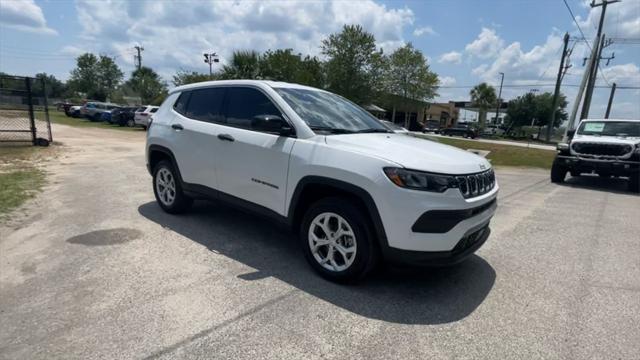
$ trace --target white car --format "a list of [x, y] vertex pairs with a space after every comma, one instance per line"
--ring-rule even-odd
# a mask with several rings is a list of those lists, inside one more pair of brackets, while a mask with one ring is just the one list
[[143, 106], [137, 109], [134, 113], [134, 122], [136, 126], [140, 126], [146, 129], [149, 125], [152, 115], [158, 111], [159, 107], [155, 106], [147, 105], [148, 106]]
[[173, 89], [156, 114], [147, 134], [146, 157], [157, 202], [164, 211], [175, 214], [186, 211], [196, 197], [225, 201], [261, 214], [288, 226], [298, 234], [307, 260], [318, 273], [333, 281], [345, 282], [358, 280], [367, 274], [380, 260], [421, 265], [440, 265], [456, 263], [473, 254], [489, 237], [489, 223], [496, 210], [498, 187], [491, 165], [486, 159], [453, 147], [392, 132], [362, 108], [335, 94], [306, 86], [279, 82], [248, 80], [230, 80], [190, 84]]

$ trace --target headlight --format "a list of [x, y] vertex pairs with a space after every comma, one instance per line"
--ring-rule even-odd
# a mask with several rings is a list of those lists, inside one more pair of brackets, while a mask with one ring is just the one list
[[568, 150], [569, 148], [569, 144], [567, 143], [558, 143], [557, 146], [557, 150]]
[[458, 186], [457, 182], [453, 176], [427, 173], [413, 170], [408, 170], [403, 168], [387, 167], [383, 169], [387, 177], [395, 184], [400, 187], [418, 190], [436, 192], [443, 192], [450, 188], [457, 188]]

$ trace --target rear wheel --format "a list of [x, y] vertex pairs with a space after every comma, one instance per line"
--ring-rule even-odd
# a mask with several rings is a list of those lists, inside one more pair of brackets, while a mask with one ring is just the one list
[[568, 169], [564, 166], [554, 161], [551, 171], [551, 182], [556, 183], [561, 183], [565, 180]]
[[369, 227], [368, 222], [360, 210], [350, 201], [339, 198], [325, 198], [314, 203], [307, 211], [302, 222], [299, 235], [305, 256], [312, 267], [323, 277], [332, 281], [344, 283], [352, 283], [365, 277], [375, 266], [378, 257], [372, 233]]
[[153, 173], [153, 187], [155, 196], [158, 203], [163, 210], [169, 213], [175, 214], [185, 212], [192, 205], [193, 199], [184, 194], [180, 181], [178, 179], [176, 171], [169, 161], [160, 161], [155, 167]]
[[135, 123], [133, 119], [131, 119], [127, 121], [126, 125], [129, 127], [135, 127]]

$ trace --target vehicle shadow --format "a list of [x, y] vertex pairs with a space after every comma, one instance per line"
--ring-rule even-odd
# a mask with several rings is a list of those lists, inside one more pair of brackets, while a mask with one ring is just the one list
[[559, 184], [561, 185], [576, 188], [581, 188], [605, 192], [639, 196], [639, 195], [628, 190], [628, 183], [627, 179], [617, 178], [605, 178], [595, 175], [581, 175], [583, 176], [575, 177], [567, 176], [566, 182]]
[[182, 216], [171, 215], [163, 212], [154, 201], [139, 206], [139, 213], [146, 218], [205, 246], [209, 249], [252, 267], [258, 271], [237, 276], [244, 281], [254, 281], [271, 276], [283, 281], [303, 291], [358, 315], [389, 322], [407, 324], [437, 324], [453, 322], [464, 318], [473, 312], [484, 300], [492, 288], [496, 277], [494, 269], [483, 259], [475, 255], [461, 264], [453, 267], [426, 269], [405, 269], [383, 268], [355, 286], [338, 285], [325, 280], [316, 275], [306, 262], [294, 235], [267, 220], [215, 202], [197, 201], [189, 213]]

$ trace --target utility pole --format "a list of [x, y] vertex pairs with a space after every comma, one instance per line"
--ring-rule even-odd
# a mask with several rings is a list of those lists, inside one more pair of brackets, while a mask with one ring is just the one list
[[138, 70], [140, 70], [142, 65], [142, 57], [141, 52], [145, 50], [144, 49], [142, 46], [137, 45], [133, 47], [137, 50], [137, 55], [134, 55], [134, 60], [137, 61], [137, 66]]
[[501, 80], [500, 84], [499, 93], [497, 100], [496, 114], [495, 116], [494, 125], [496, 125], [498, 121], [499, 111], [501, 104], [501, 95], [503, 84], [504, 77], [504, 73], [502, 72], [500, 72], [501, 76]]
[[591, 61], [593, 64], [590, 69], [589, 78], [586, 91], [582, 110], [580, 119], [588, 118], [591, 101], [595, 85], [601, 52], [604, 45], [604, 37], [602, 34], [606, 10], [608, 4], [619, 2], [621, 0], [603, 0], [597, 5], [594, 0], [589, 5], [593, 8], [602, 6], [602, 9], [599, 24], [597, 31], [596, 42], [594, 42], [594, 48], [598, 48], [595, 54], [595, 57], [592, 57]]
[[552, 112], [549, 121], [547, 125], [546, 137], [545, 138], [546, 142], [550, 142], [553, 127], [555, 123], [556, 116], [558, 104], [560, 93], [560, 89], [563, 78], [566, 71], [571, 65], [567, 64], [565, 67], [565, 60], [570, 56], [571, 50], [568, 50], [569, 34], [565, 32], [564, 41], [564, 45], [556, 82], [553, 99], [552, 106]]
[[613, 82], [610, 95], [605, 115], [605, 119], [608, 119], [609, 117], [612, 104], [617, 85], [618, 84], [614, 83]]
[[209, 66], [210, 80], [212, 77], [212, 64], [214, 63], [218, 63], [219, 61], [218, 55], [215, 52], [211, 53], [204, 53], [204, 62], [210, 65]]

